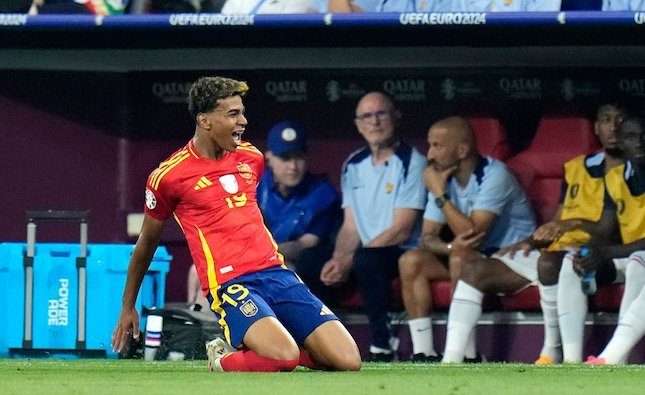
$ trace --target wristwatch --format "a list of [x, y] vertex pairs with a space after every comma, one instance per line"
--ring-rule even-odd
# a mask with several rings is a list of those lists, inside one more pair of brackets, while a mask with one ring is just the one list
[[440, 209], [442, 209], [445, 204], [449, 201], [449, 196], [447, 193], [443, 193], [443, 194], [437, 197], [436, 197], [434, 201], [436, 206]]

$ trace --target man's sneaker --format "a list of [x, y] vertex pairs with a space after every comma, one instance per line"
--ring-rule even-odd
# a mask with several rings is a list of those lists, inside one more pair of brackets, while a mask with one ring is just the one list
[[535, 365], [539, 366], [543, 366], [554, 365], [556, 362], [552, 356], [541, 354], [534, 362]]
[[591, 355], [593, 356], [588, 356], [586, 361], [585, 362], [586, 365], [607, 365], [606, 359], [604, 358], [598, 357]]
[[366, 362], [393, 362], [394, 357], [394, 353], [376, 353], [370, 352], [367, 357]]
[[412, 356], [411, 361], [413, 363], [440, 363], [442, 359], [442, 355], [433, 355], [429, 356], [424, 354], [425, 353], [417, 353]]
[[219, 372], [223, 371], [221, 364], [221, 359], [226, 355], [234, 351], [234, 350], [223, 338], [217, 338], [213, 340], [206, 343], [206, 348], [208, 359], [208, 370], [211, 372], [217, 371]]
[[479, 363], [486, 362], [486, 357], [479, 353], [478, 352], [474, 358], [469, 358], [465, 357], [463, 361], [463, 363]]

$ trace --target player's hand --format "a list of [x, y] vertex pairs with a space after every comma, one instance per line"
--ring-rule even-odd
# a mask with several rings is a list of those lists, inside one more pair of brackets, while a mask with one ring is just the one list
[[349, 273], [350, 265], [343, 264], [340, 260], [333, 258], [326, 262], [321, 271], [320, 280], [327, 286], [333, 286], [338, 285], [346, 281], [348, 277]]
[[112, 347], [114, 352], [120, 352], [128, 342], [131, 336], [135, 339], [138, 339], [140, 334], [139, 323], [139, 318], [137, 310], [134, 307], [129, 309], [122, 309], [119, 320], [112, 336]]
[[518, 242], [505, 247], [496, 252], [495, 256], [496, 255], [502, 256], [508, 254], [510, 259], [514, 259], [516, 252], [522, 252], [523, 256], [526, 257], [530, 254], [529, 253], [533, 248], [532, 244], [526, 240], [522, 241]]
[[562, 224], [556, 221], [552, 221], [544, 224], [537, 228], [533, 234], [532, 239], [538, 242], [551, 242], [555, 240], [562, 235], [564, 230]]
[[599, 249], [588, 245], [589, 253], [585, 257], [581, 257], [578, 253], [574, 254], [572, 262], [574, 271], [580, 275], [585, 272], [592, 271], [596, 271], [601, 265], [604, 259]]
[[441, 170], [436, 168], [432, 161], [431, 161], [426, 168], [423, 175], [425, 185], [428, 190], [433, 193], [436, 198], [446, 192], [446, 187], [448, 178], [452, 175], [457, 168], [457, 164], [448, 168]]
[[475, 232], [472, 228], [466, 232], [460, 234], [455, 237], [452, 242], [453, 249], [477, 249], [486, 234], [483, 232]]

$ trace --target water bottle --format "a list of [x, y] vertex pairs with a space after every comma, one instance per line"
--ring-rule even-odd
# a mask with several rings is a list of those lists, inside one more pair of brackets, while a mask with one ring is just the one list
[[[594, 270], [589, 270], [584, 272], [583, 273], [581, 279], [581, 287], [584, 294], [588, 295], [592, 295], [596, 293], [597, 289], [596, 278], [595, 279], [596, 271]], [[578, 252], [578, 256], [582, 258], [588, 256], [590, 252], [589, 248], [586, 246], [581, 246]]]

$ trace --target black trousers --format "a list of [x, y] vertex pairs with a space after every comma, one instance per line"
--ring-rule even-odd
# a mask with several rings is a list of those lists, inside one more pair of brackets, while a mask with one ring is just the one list
[[389, 325], [388, 310], [391, 304], [391, 286], [392, 280], [398, 277], [398, 259], [405, 251], [396, 245], [388, 247], [360, 248], [356, 251], [354, 258], [354, 274], [357, 280], [360, 293], [363, 299], [365, 311], [368, 317], [371, 340], [371, 344], [380, 348], [389, 349], [390, 329]]
[[294, 264], [296, 272], [311, 291], [316, 296], [327, 306], [333, 307], [338, 305], [338, 299], [335, 289], [327, 286], [320, 281], [320, 274], [323, 266], [331, 257], [333, 253], [333, 245], [329, 242], [323, 242], [314, 247], [303, 250], [299, 258]]

